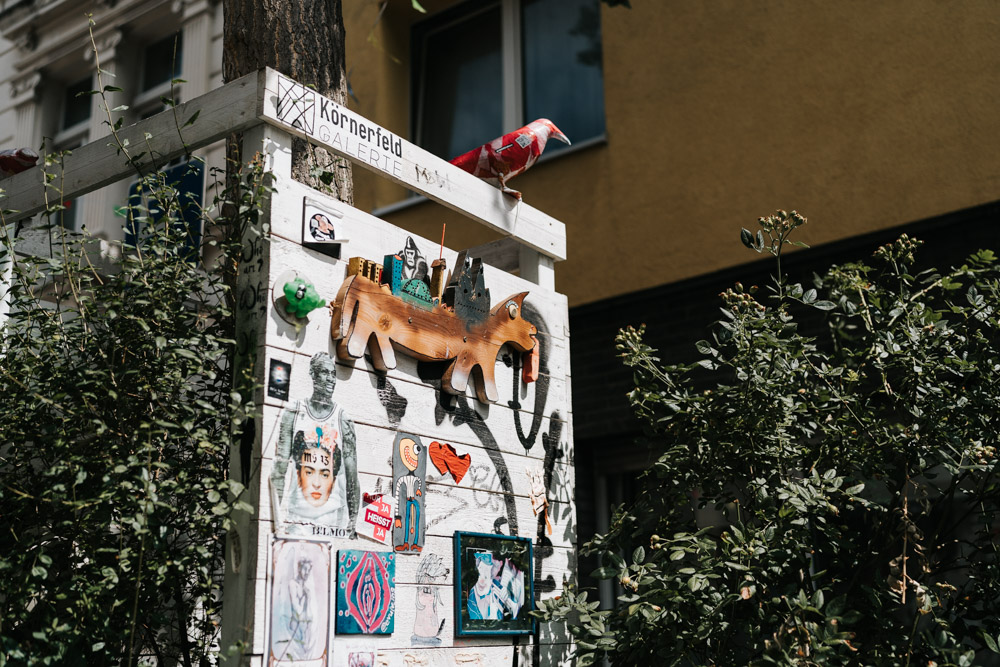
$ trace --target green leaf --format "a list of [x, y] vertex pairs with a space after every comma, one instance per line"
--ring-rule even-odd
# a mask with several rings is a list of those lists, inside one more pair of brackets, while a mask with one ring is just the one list
[[417, 0], [411, 0], [412, 7], [417, 11], [422, 13], [426, 13], [426, 11]]
[[698, 352], [704, 355], [708, 355], [713, 356], [716, 351], [707, 341], [703, 340], [698, 340], [695, 345]]
[[811, 304], [814, 308], [825, 311], [829, 311], [836, 307], [836, 304], [830, 301], [826, 300], [821, 300]]
[[998, 648], [998, 642], [990, 635], [986, 632], [982, 630], [981, 635], [988, 649], [995, 653], [1000, 653], [1000, 648]]
[[754, 243], [753, 234], [748, 230], [744, 228], [741, 228], [740, 237], [741, 242], [748, 248], [754, 249]]
[[633, 563], [637, 565], [641, 564], [644, 561], [645, 553], [644, 547], [640, 545], [634, 550], [633, 555]]
[[201, 110], [199, 109], [184, 123], [182, 127], [187, 127], [193, 125], [197, 120], [200, 114]]
[[809, 289], [803, 294], [802, 299], [803, 303], [808, 304], [812, 304], [816, 302], [817, 298], [817, 289]]

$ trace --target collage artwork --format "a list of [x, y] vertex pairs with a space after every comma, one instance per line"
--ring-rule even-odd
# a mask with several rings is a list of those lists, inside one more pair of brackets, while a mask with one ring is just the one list
[[[378, 665], [378, 637], [403, 633], [410, 647], [440, 647], [450, 618], [455, 636], [532, 634], [535, 573], [532, 540], [504, 534], [503, 528], [517, 535], [510, 476], [490, 431], [473, 428], [490, 457], [477, 460], [476, 449], [457, 447], [430, 433], [410, 433], [402, 426], [407, 404], [384, 373], [397, 367], [396, 353], [441, 364], [434, 389], [474, 413], [476, 402], [485, 408], [498, 400], [494, 374], [501, 352], [522, 356], [513, 370], [521, 388], [538, 378], [538, 330], [523, 311], [526, 291], [492, 303], [481, 262], [461, 252], [452, 273], [442, 258], [429, 262], [411, 237], [378, 263], [368, 258], [349, 257], [346, 277], [337, 294], [320, 294], [308, 275], [286, 271], [272, 286], [274, 309], [296, 331], [328, 314], [331, 334], [327, 347], [302, 358], [286, 352], [270, 359], [265, 386], [269, 402], [278, 401], [276, 429], [264, 446], [274, 452], [267, 478], [275, 534], [270, 538], [268, 666]], [[454, 495], [453, 486], [482, 484], [491, 468], [504, 492], [492, 500], [502, 512], [493, 534], [463, 532], [461, 520], [443, 535], [440, 525], [430, 551], [427, 531], [442, 519], [428, 515], [427, 502]], [[351, 415], [354, 393], [337, 390], [339, 366], [342, 380], [362, 356], [374, 367], [379, 399], [396, 430], [375, 430], [363, 419], [360, 433]], [[338, 217], [305, 199], [302, 245], [339, 261], [342, 242], [335, 228]], [[548, 502], [540, 468], [518, 471], [535, 515], [547, 512]], [[395, 581], [406, 571], [406, 594], [402, 600]], [[377, 475], [372, 462], [376, 444], [384, 467]], [[538, 518], [539, 535], [552, 530], [547, 516]], [[405, 610], [406, 628], [401, 628], [396, 612]], [[385, 433], [385, 442], [374, 443], [372, 433]], [[445, 539], [447, 534], [453, 557], [449, 564]]]

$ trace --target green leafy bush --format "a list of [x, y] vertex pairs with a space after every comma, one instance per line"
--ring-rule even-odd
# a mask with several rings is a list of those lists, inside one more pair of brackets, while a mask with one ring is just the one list
[[[225, 536], [233, 510], [250, 508], [239, 499], [243, 486], [228, 477], [228, 455], [243, 422], [253, 414], [252, 392], [232, 392], [233, 316], [229, 286], [240, 248], [235, 240], [215, 244], [218, 257], [209, 271], [186, 252], [182, 207], [190, 204], [157, 173], [142, 179], [152, 202], [127, 210], [143, 231], [136, 247], [123, 246], [121, 260], [107, 272], [91, 264], [96, 242], [51, 228], [53, 253], [44, 259], [19, 258], [14, 273], [10, 316], [0, 336], [0, 597], [0, 664], [150, 664], [203, 664], [217, 649]], [[216, 211], [199, 211], [201, 219], [235, 239], [260, 208], [263, 174], [252, 169], [230, 201], [233, 219], [212, 219]], [[2, 251], [8, 258], [14, 243], [6, 237]]]
[[[759, 220], [761, 231], [741, 233], [745, 246], [777, 257], [778, 273], [768, 298], [760, 299], [738, 284], [721, 295], [723, 319], [697, 347], [701, 360], [691, 366], [663, 364], [643, 341], [643, 328], [621, 330], [616, 343], [625, 364], [635, 371], [631, 403], [663, 448], [656, 463], [642, 476], [638, 502], [615, 511], [609, 531], [585, 545], [603, 564], [594, 576], [615, 580], [619, 593], [616, 609], [601, 611], [579, 591], [545, 603], [541, 616], [566, 620], [576, 639], [581, 666], [606, 656], [613, 665], [974, 665], [994, 661], [1000, 630], [1000, 564], [998, 560], [998, 422], [1000, 418], [1000, 337], [998, 271], [993, 252], [979, 251], [953, 271], [910, 273], [919, 243], [906, 237], [878, 249], [871, 260], [832, 267], [809, 286], [788, 283], [779, 270], [781, 251], [804, 218], [783, 211]], [[705, 368], [715, 373], [710, 386], [705, 384]]]

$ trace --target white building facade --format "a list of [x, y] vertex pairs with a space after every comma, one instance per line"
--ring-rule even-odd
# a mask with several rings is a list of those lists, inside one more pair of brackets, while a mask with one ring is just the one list
[[[0, 82], [9, 93], [0, 104], [0, 149], [28, 147], [42, 153], [71, 150], [109, 134], [109, 113], [113, 122], [123, 116], [125, 126], [165, 109], [164, 97], [179, 103], [196, 97], [222, 84], [222, 3], [215, 0], [0, 0]], [[128, 196], [129, 183], [122, 182], [67, 203], [60, 222], [65, 228], [80, 231], [83, 227], [102, 240], [121, 240], [123, 220], [114, 211]], [[200, 152], [209, 165], [223, 165], [224, 151], [221, 145]], [[86, 93], [109, 86], [122, 91], [108, 90], [103, 97]]]

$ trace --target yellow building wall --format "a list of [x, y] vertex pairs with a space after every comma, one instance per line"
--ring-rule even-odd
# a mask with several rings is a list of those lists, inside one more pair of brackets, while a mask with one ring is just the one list
[[[1000, 2], [943, 3], [930, 0], [896, 0], [884, 2], [805, 0], [671, 2], [632, 0], [632, 9], [602, 6], [607, 142], [541, 163], [512, 182], [528, 203], [567, 223], [568, 259], [557, 265], [557, 288], [577, 305], [743, 263], [757, 257], [738, 242], [739, 227], [754, 228], [756, 218], [780, 208], [797, 209], [811, 220], [798, 238], [815, 245], [1000, 199]], [[358, 101], [352, 107], [403, 136], [409, 136], [409, 25], [424, 17], [403, 0], [392, 0], [379, 18], [379, 3], [345, 0], [350, 80]], [[389, 221], [433, 239], [440, 235], [441, 222], [448, 221], [448, 246], [461, 247], [491, 239], [479, 227], [464, 224], [437, 204], [425, 202], [386, 216]], [[355, 169], [356, 205], [371, 210], [402, 200], [405, 191]], [[454, 2], [422, 2], [430, 13]]]

